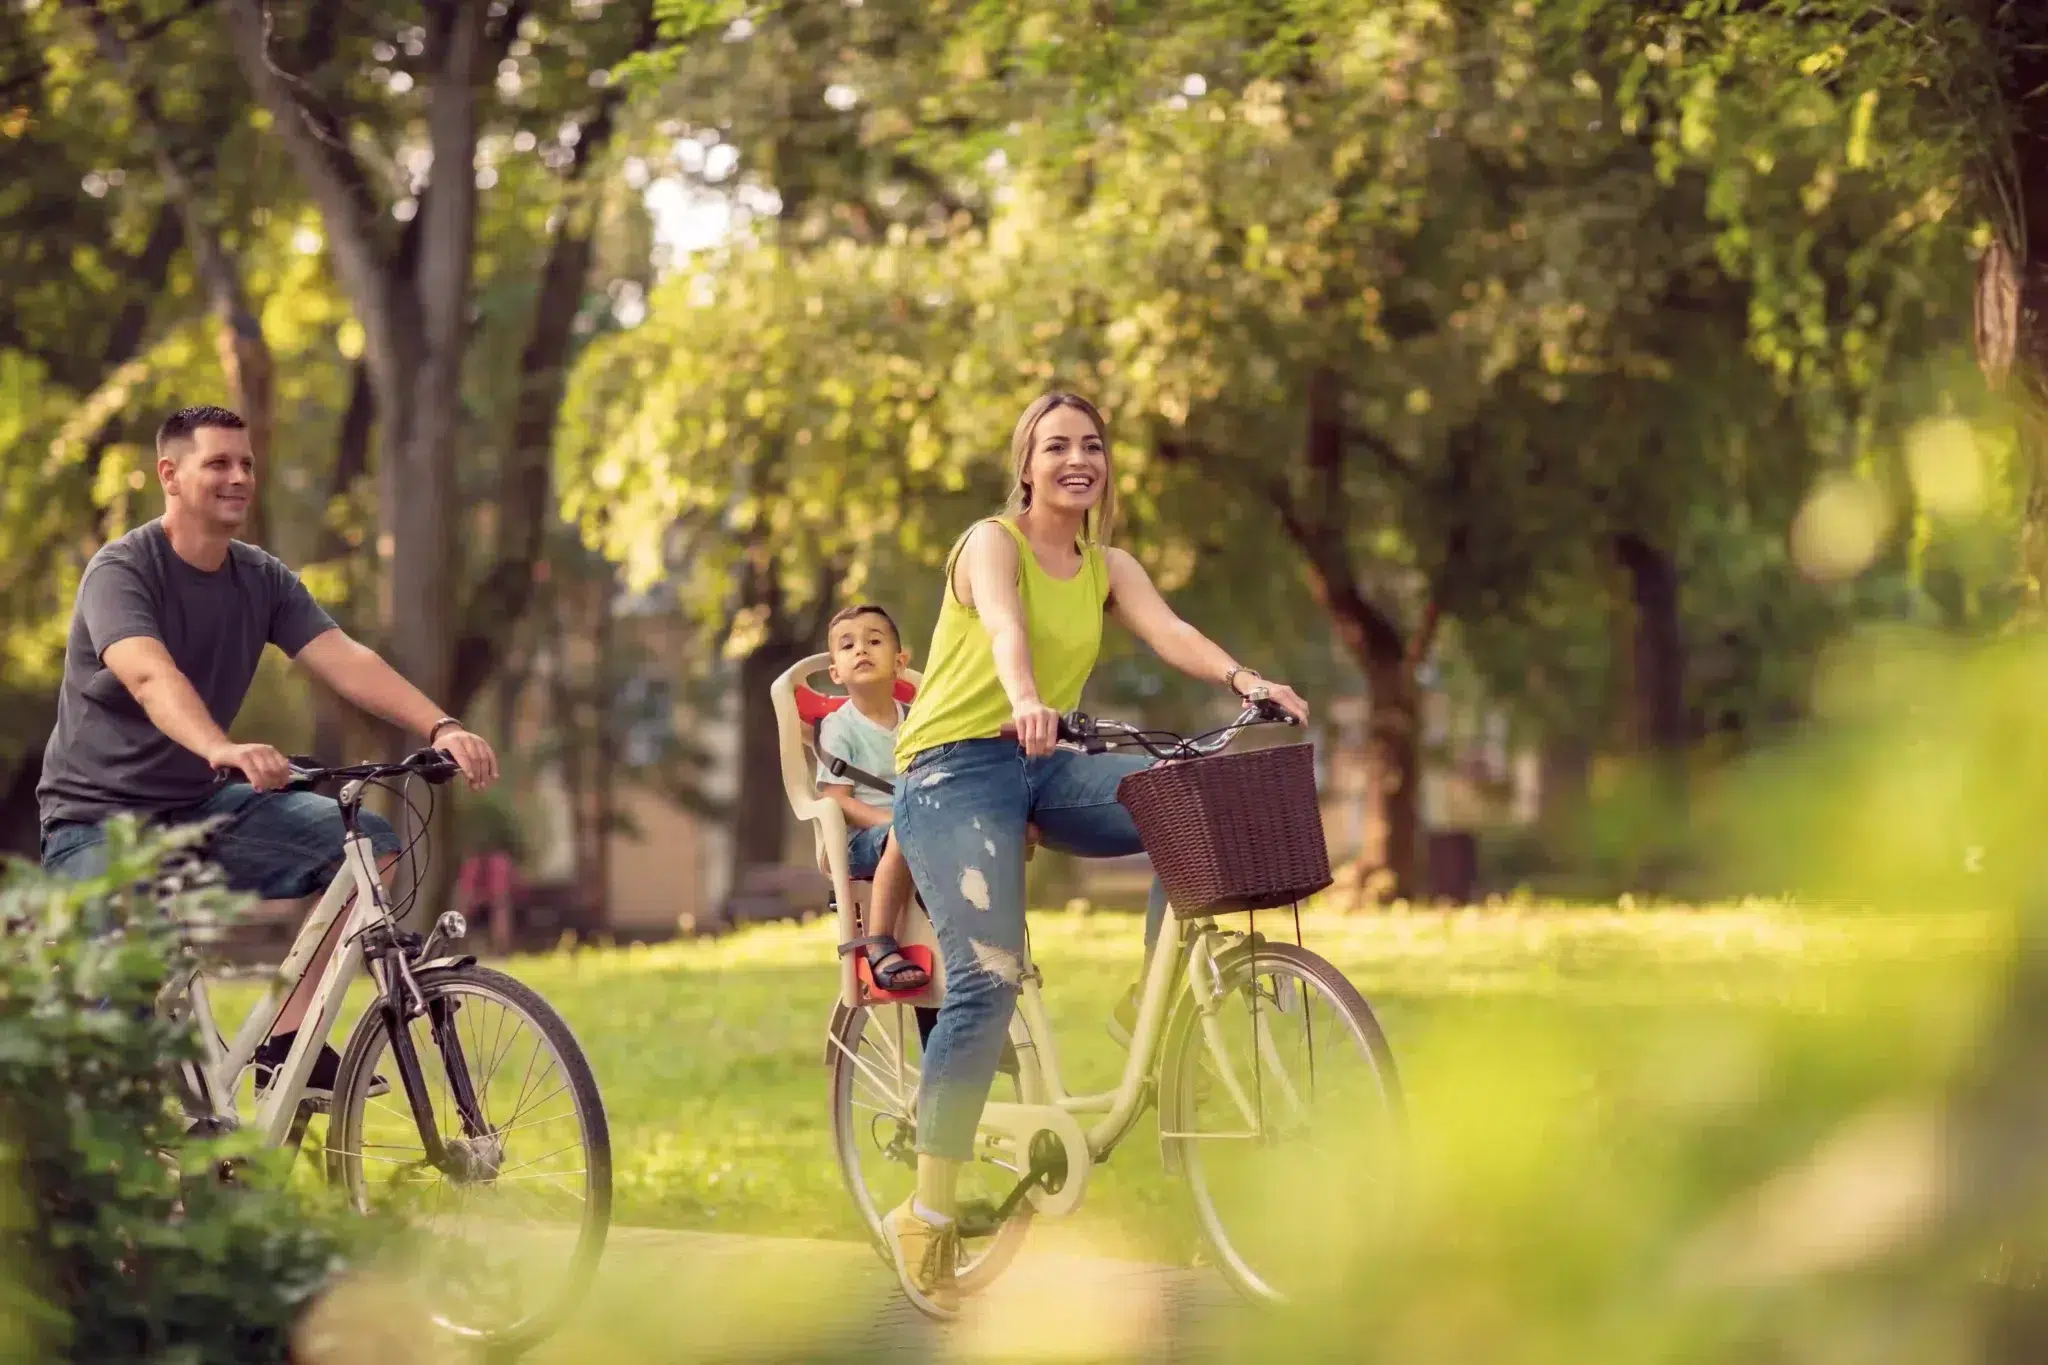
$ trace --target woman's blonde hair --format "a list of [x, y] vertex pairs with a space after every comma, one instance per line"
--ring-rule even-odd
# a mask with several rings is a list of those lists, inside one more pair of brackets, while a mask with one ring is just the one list
[[1031, 490], [1026, 482], [1037, 426], [1044, 416], [1056, 409], [1070, 407], [1082, 412], [1093, 424], [1104, 446], [1105, 474], [1102, 497], [1088, 516], [1084, 531], [1085, 540], [1107, 549], [1115, 526], [1117, 493], [1114, 462], [1106, 423], [1097, 408], [1088, 399], [1073, 393], [1055, 391], [1042, 395], [1025, 408], [1015, 426], [1012, 439], [1012, 484], [1006, 510], [1013, 518], [1031, 506]]

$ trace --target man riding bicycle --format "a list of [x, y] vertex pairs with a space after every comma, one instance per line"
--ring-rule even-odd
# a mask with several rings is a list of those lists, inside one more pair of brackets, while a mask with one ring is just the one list
[[[341, 864], [343, 831], [337, 804], [317, 793], [281, 791], [289, 776], [286, 756], [270, 745], [234, 742], [227, 734], [247, 694], [265, 644], [272, 644], [349, 702], [446, 750], [476, 790], [499, 775], [495, 752], [369, 650], [342, 631], [287, 566], [268, 552], [237, 540], [255, 493], [254, 457], [244, 421], [230, 410], [200, 405], [167, 417], [156, 435], [157, 473], [165, 493], [165, 513], [100, 548], [81, 577], [69, 631], [57, 716], [39, 784], [42, 865], [79, 880], [104, 873], [108, 860], [102, 821], [125, 810], [160, 824], [188, 823], [226, 814], [237, 817], [208, 847], [232, 887], [267, 899], [298, 900], [324, 887]], [[342, 915], [256, 1056], [259, 1089], [286, 1055], [347, 916]], [[360, 824], [386, 870], [401, 850], [389, 822], [365, 811]], [[324, 1045], [305, 1088], [308, 1099], [330, 1099], [339, 1057]], [[219, 769], [238, 769], [248, 781], [217, 785]]]

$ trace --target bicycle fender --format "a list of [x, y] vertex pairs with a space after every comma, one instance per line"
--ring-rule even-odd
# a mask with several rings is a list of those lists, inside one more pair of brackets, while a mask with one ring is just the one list
[[413, 964], [412, 969], [415, 975], [424, 972], [439, 970], [451, 970], [475, 965], [477, 960], [474, 955], [464, 954], [437, 958], [426, 962]]

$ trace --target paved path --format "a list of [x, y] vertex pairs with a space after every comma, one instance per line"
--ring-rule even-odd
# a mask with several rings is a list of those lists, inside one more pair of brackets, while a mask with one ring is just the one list
[[624, 1362], [968, 1360], [1175, 1361], [1221, 1358], [1204, 1347], [1215, 1329], [1244, 1311], [1214, 1272], [1025, 1249], [1012, 1266], [951, 1325], [934, 1324], [909, 1307], [891, 1273], [868, 1247], [856, 1244], [641, 1228], [615, 1228], [590, 1306], [559, 1340], [528, 1357], [533, 1364], [600, 1360]]

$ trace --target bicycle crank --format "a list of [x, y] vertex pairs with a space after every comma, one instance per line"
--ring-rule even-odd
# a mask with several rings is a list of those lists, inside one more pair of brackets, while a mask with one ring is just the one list
[[1070, 1172], [1065, 1146], [1054, 1132], [1042, 1129], [1031, 1139], [1028, 1170], [999, 1205], [991, 1205], [986, 1201], [970, 1201], [962, 1205], [960, 1212], [961, 1234], [967, 1237], [990, 1237], [1012, 1216], [1019, 1205], [1035, 1190], [1042, 1190], [1048, 1195], [1058, 1195], [1065, 1187]]

